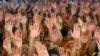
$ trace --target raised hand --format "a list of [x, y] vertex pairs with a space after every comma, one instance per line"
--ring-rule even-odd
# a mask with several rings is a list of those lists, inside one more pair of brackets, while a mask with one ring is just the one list
[[32, 37], [32, 39], [40, 35], [41, 30], [39, 24], [35, 24], [34, 22], [34, 24], [29, 26], [30, 32], [30, 37]]
[[50, 38], [51, 42], [56, 43], [57, 41], [61, 41], [62, 40], [62, 36], [58, 29], [54, 28], [54, 29], [50, 31]]
[[39, 15], [40, 9], [40, 7], [39, 9], [37, 5], [33, 8], [35, 9], [32, 9], [34, 13], [34, 17], [33, 18], [34, 22], [40, 24], [42, 19], [43, 18]]
[[100, 13], [100, 6], [98, 2], [96, 5], [95, 12], [94, 10], [93, 15], [97, 15], [96, 14], [100, 15], [99, 11]]
[[21, 23], [24, 24], [28, 23], [27, 22], [27, 18], [24, 14], [21, 19]]
[[43, 43], [42, 45], [41, 42], [37, 41], [36, 42], [34, 45], [36, 49], [38, 56], [49, 56], [48, 52], [47, 51], [46, 47]]
[[80, 28], [78, 23], [76, 24], [74, 24], [73, 31], [71, 31], [71, 36], [74, 37], [72, 38], [76, 40], [80, 38], [80, 33], [81, 35], [80, 30]]
[[80, 39], [81, 43], [87, 43], [91, 36], [90, 32], [87, 30], [91, 30], [87, 28], [90, 27], [86, 25], [88, 24], [84, 23], [83, 22], [80, 18], [79, 20], [78, 20], [81, 27], [81, 38]]
[[73, 31], [71, 31], [71, 35], [74, 40], [75, 41], [73, 46], [72, 49], [71, 56], [76, 55], [77, 49], [80, 49], [80, 45], [81, 47], [80, 43], [81, 31], [79, 25], [79, 23], [75, 23], [77, 24], [74, 24]]
[[66, 52], [63, 47], [59, 47], [58, 50], [59, 48], [59, 52], [60, 56], [68, 56], [67, 50]]
[[82, 8], [81, 8], [84, 13], [87, 14], [90, 12], [90, 6], [89, 8], [90, 3], [88, 2], [86, 3], [82, 3]]
[[14, 36], [12, 40], [13, 43], [12, 43], [14, 46], [13, 50], [14, 52], [13, 51], [12, 56], [21, 56], [22, 46], [22, 33], [18, 30], [20, 29], [16, 29], [15, 33], [14, 31]]
[[81, 7], [78, 14], [80, 16], [84, 16], [86, 14], [82, 11]]
[[45, 23], [48, 29], [51, 30], [52, 30], [53, 26], [53, 24], [51, 20], [49, 19], [51, 18], [46, 17], [45, 19]]
[[15, 20], [15, 16], [9, 13], [6, 13], [5, 16], [5, 23], [10, 20], [10, 21], [14, 22]]
[[10, 20], [6, 22], [5, 25], [5, 29], [10, 32], [12, 32], [13, 24], [14, 23]]
[[97, 45], [100, 52], [100, 28], [98, 27], [96, 28], [95, 28], [94, 32], [94, 36], [96, 40]]
[[55, 12], [53, 13], [51, 13], [51, 18], [50, 18], [53, 24], [56, 25], [57, 21], [56, 14]]
[[77, 7], [77, 2], [72, 2], [71, 13], [73, 15], [77, 12], [78, 6]]
[[33, 18], [34, 22], [35, 23], [40, 24], [42, 19], [40, 15], [36, 14], [35, 14]]
[[94, 29], [96, 25], [95, 24], [92, 20], [91, 22], [87, 23], [87, 30], [90, 32], [92, 32]]
[[56, 4], [57, 3], [52, 3], [52, 7], [56, 9], [57, 9]]
[[19, 20], [17, 21], [21, 20], [22, 16], [21, 11], [19, 11], [16, 15], [16, 20]]

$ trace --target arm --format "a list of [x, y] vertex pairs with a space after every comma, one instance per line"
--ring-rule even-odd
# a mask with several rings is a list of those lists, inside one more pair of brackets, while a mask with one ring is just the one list
[[11, 56], [12, 51], [11, 44], [13, 34], [12, 31], [13, 23], [10, 21], [9, 21], [5, 23], [5, 38], [3, 44], [3, 48], [5, 49], [9, 56]]
[[34, 22], [34, 24], [29, 26], [30, 31], [29, 38], [30, 36], [29, 41], [29, 46], [28, 55], [31, 56], [33, 54], [34, 50], [33, 51], [34, 47], [33, 46], [34, 42], [38, 36], [39, 36], [41, 31], [39, 27], [39, 24], [35, 24]]
[[3, 42], [3, 47], [6, 52], [7, 52], [8, 56], [11, 56], [12, 52], [11, 45], [11, 41], [9, 39], [5, 39]]
[[38, 41], [36, 41], [34, 45], [36, 49], [38, 56], [49, 56], [49, 54], [48, 53], [45, 45]]
[[62, 40], [62, 36], [60, 32], [55, 26], [54, 30], [53, 27], [54, 25], [50, 19], [46, 18], [46, 19], [45, 23], [49, 31], [50, 36], [50, 40], [55, 43], [58, 41], [61, 41]]
[[27, 19], [25, 15], [23, 15], [21, 19], [22, 26], [23, 38], [24, 39], [26, 39], [27, 35], [27, 31], [26, 27]]
[[79, 51], [80, 47], [80, 28], [78, 23], [76, 24], [74, 24], [73, 31], [72, 33], [71, 31], [71, 36], [73, 37], [74, 41], [75, 41], [72, 49], [71, 56], [76, 56], [77, 55], [77, 51]]
[[72, 48], [71, 56], [77, 56], [77, 52], [79, 51], [80, 45], [78, 40], [75, 40], [74, 44]]

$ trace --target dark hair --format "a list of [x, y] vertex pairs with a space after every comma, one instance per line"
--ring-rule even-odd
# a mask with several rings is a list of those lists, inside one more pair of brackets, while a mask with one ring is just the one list
[[52, 48], [54, 49], [51, 49], [48, 51], [50, 56], [53, 54], [55, 54], [59, 56], [59, 52], [58, 52], [57, 48]]

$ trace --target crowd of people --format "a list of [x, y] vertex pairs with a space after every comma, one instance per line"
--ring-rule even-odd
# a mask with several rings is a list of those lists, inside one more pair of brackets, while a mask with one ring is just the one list
[[30, 2], [28, 3], [20, 2], [19, 5], [14, 6], [16, 5], [9, 3], [1, 4], [0, 7], [0, 31], [3, 35], [2, 37], [0, 36], [1, 37], [3, 41], [1, 50], [2, 54], [1, 56], [92, 56], [97, 55], [95, 56], [100, 56], [100, 0], [80, 0], [82, 1], [74, 0], [70, 1], [66, 0], [41, 0], [41, 3], [40, 0], [34, 3]]

